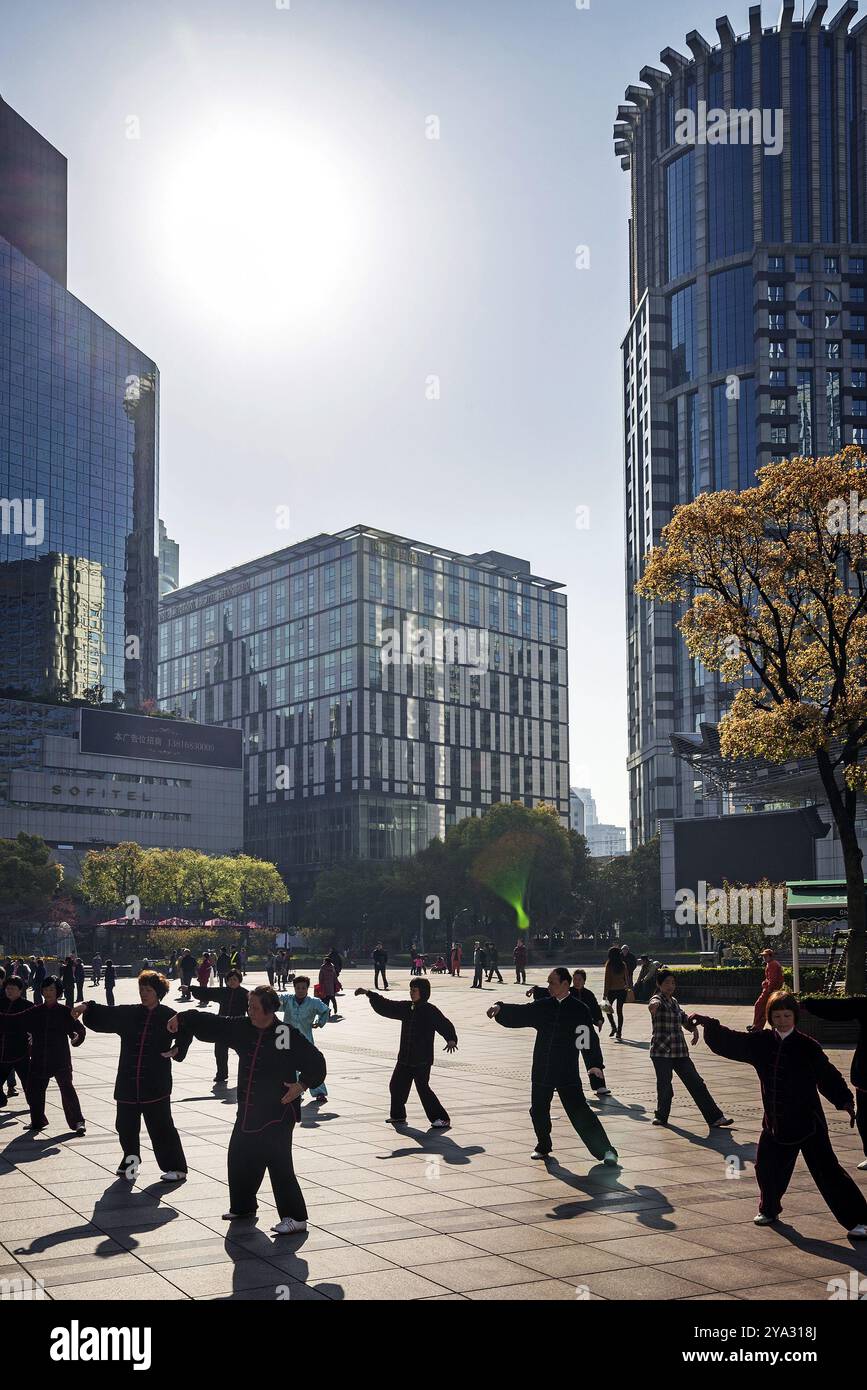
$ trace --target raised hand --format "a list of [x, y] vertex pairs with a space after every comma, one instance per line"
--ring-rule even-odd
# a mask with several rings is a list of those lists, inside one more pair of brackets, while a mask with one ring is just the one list
[[501, 1003], [496, 1003], [489, 1008], [486, 1012], [489, 1018], [495, 1018], [499, 1011], [501, 1007]]
[[458, 1047], [457, 1042], [447, 1042], [443, 1050], [448, 1053], [452, 1053], [456, 1051]]

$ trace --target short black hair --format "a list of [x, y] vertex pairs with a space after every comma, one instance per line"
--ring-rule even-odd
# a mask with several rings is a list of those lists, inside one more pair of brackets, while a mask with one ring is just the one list
[[799, 1020], [800, 1012], [800, 1006], [796, 997], [787, 990], [779, 990], [771, 995], [767, 1002], [766, 1011], [766, 1021], [770, 1023], [772, 1013], [780, 1009], [790, 1010], [794, 1015], [796, 1026]]
[[582, 968], [577, 968], [573, 973], [573, 984], [576, 977], [580, 975], [585, 981], [587, 977], [587, 972]]
[[250, 994], [257, 997], [266, 1013], [272, 1014], [276, 1014], [280, 1007], [280, 1002], [279, 997], [274, 989], [269, 985], [261, 985], [254, 988]]
[[22, 977], [14, 974], [5, 979], [5, 986], [12, 985], [23, 991], [25, 990], [25, 985]]
[[674, 972], [668, 969], [663, 969], [658, 972], [657, 979], [657, 983], [660, 984], [670, 977], [674, 979]]
[[50, 975], [46, 975], [39, 988], [44, 991], [45, 988], [52, 987], [60, 994], [61, 986], [58, 976]]
[[420, 993], [423, 1001], [428, 1001], [430, 997], [431, 988], [429, 979], [416, 977], [411, 980], [410, 985], [410, 989], [417, 989]]
[[234, 976], [240, 983], [243, 979], [243, 975], [241, 971], [238, 967], [230, 967], [225, 976], [226, 980]]
[[158, 971], [149, 969], [145, 969], [139, 974], [138, 979], [139, 985], [145, 985], [151, 988], [156, 992], [158, 999], [163, 999], [168, 992], [170, 987], [168, 982], [165, 977]]
[[554, 967], [551, 972], [557, 976], [561, 983], [566, 982], [571, 984], [572, 976], [570, 972], [567, 968], [561, 966], [559, 967]]

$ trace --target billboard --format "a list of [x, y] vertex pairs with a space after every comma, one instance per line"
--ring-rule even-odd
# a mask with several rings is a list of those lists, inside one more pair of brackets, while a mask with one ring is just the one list
[[80, 752], [119, 757], [143, 758], [160, 761], [240, 770], [242, 766], [242, 734], [240, 730], [107, 710], [82, 708], [80, 712]]

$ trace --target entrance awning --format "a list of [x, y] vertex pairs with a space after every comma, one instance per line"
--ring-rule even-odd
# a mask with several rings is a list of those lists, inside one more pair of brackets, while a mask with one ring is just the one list
[[786, 908], [791, 917], [827, 917], [830, 921], [847, 916], [848, 908], [846, 885], [844, 881], [811, 881], [807, 880], [786, 882], [787, 895]]

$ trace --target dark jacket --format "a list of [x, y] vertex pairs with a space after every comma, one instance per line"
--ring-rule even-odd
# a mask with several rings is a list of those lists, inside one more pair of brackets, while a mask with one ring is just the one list
[[246, 1015], [249, 991], [242, 986], [218, 988], [211, 988], [191, 986], [190, 993], [201, 1002], [218, 1002], [219, 1006], [218, 1017], [234, 1017]]
[[782, 1144], [799, 1144], [816, 1132], [828, 1130], [820, 1098], [820, 1093], [837, 1109], [844, 1109], [854, 1100], [841, 1074], [833, 1065], [817, 1041], [797, 1030], [785, 1039], [780, 1039], [774, 1030], [768, 1029], [753, 1033], [740, 1033], [726, 1028], [715, 1019], [701, 1017], [706, 1044], [715, 1054], [752, 1064], [759, 1076], [764, 1107], [763, 1128]]
[[343, 967], [343, 958], [337, 950], [335, 950], [330, 953], [329, 958], [334, 966], [335, 972], [339, 975]]
[[[588, 1067], [603, 1068], [602, 1053], [590, 1008], [570, 990], [569, 994], [560, 1002], [549, 996], [524, 1005], [502, 1004], [496, 1016], [496, 1022], [507, 1028], [535, 1027], [537, 1035], [534, 1048], [531, 1077], [534, 1084], [563, 1084], [577, 1081], [579, 1052], [584, 1052]], [[586, 1047], [578, 1047], [580, 1026], [586, 1029]]]
[[112, 965], [106, 965], [103, 974], [103, 982], [106, 988], [113, 988], [116, 983], [116, 968]]
[[184, 1056], [192, 1036], [210, 1043], [224, 1043], [239, 1054], [236, 1128], [245, 1133], [256, 1133], [279, 1123], [293, 1125], [295, 1118], [292, 1104], [281, 1104], [287, 1084], [294, 1083], [298, 1073], [304, 1085], [310, 1087], [322, 1085], [327, 1075], [324, 1055], [297, 1030], [276, 1020], [274, 1026], [261, 1031], [246, 1017], [221, 1018], [213, 1014], [186, 1012], [180, 1016], [178, 1035], [180, 1056]]
[[38, 962], [35, 968], [33, 980], [33, 985], [35, 989], [40, 987], [47, 974], [47, 970], [44, 962]]
[[802, 1007], [812, 1015], [833, 1021], [857, 1021], [861, 1027], [859, 1037], [851, 1062], [850, 1080], [856, 1088], [867, 1091], [867, 997], [845, 999], [829, 999], [803, 1001]]
[[[578, 989], [573, 985], [570, 989], [570, 994], [584, 1004], [589, 1010], [594, 1024], [600, 1027], [604, 1024], [603, 1014], [596, 997], [588, 988]], [[532, 988], [534, 1001], [551, 997], [546, 987], [536, 986]]]
[[383, 967], [387, 964], [388, 956], [384, 948], [374, 950], [372, 957], [373, 962]]
[[434, 1036], [438, 1033], [448, 1042], [457, 1043], [457, 1035], [453, 1025], [429, 1000], [413, 1004], [412, 1000], [386, 1000], [376, 992], [368, 992], [369, 1003], [378, 1014], [401, 1021], [401, 1032], [397, 1059], [399, 1063], [414, 1067], [430, 1067], [434, 1060]]
[[84, 1026], [75, 1018], [65, 1004], [57, 1002], [51, 1006], [43, 1004], [31, 1007], [26, 1017], [26, 1026], [31, 1039], [30, 1054], [30, 1076], [43, 1079], [71, 1071], [70, 1040], [77, 1046], [84, 1040], [86, 1033]]
[[170, 1050], [175, 1043], [165, 1026], [175, 1011], [161, 1003], [150, 1011], [142, 1004], [110, 1007], [89, 1001], [82, 1018], [86, 1028], [92, 1031], [118, 1034], [121, 1041], [117, 1075], [113, 1098], [120, 1103], [145, 1104], [166, 1098], [172, 1091], [172, 1060], [160, 1054]]
[[75, 967], [71, 964], [64, 964], [61, 971], [61, 982], [64, 992], [74, 988], [75, 984]]
[[83, 984], [85, 980], [85, 969], [83, 961], [80, 960], [75, 963], [74, 970], [74, 979], [76, 984]]
[[225, 976], [230, 968], [230, 959], [228, 954], [224, 949], [218, 956], [215, 965], [215, 969], [218, 976]]
[[28, 1028], [23, 1016], [33, 1011], [34, 1006], [22, 995], [18, 1000], [10, 1001], [3, 990], [0, 994], [0, 1063], [4, 1065], [23, 1060], [28, 1057]]
[[188, 985], [192, 979], [196, 968], [196, 957], [190, 953], [184, 953], [181, 957], [178, 963], [179, 974], [182, 982]]
[[526, 966], [527, 960], [527, 951], [526, 946], [522, 944], [517, 944], [513, 951], [514, 964], [522, 968]]

